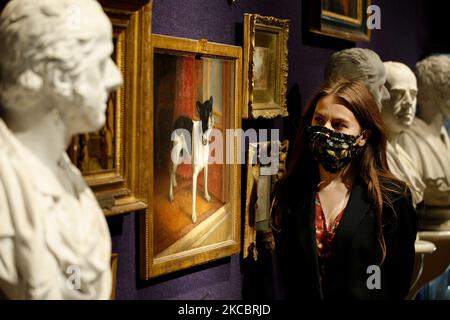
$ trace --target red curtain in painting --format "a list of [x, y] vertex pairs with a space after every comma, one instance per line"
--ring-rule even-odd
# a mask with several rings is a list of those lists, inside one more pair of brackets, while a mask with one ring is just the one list
[[177, 89], [175, 101], [175, 108], [173, 116], [175, 121], [179, 116], [184, 116], [192, 118], [194, 114], [193, 114], [196, 96], [196, 78], [195, 65], [195, 61], [193, 57], [182, 57], [177, 60], [177, 78]]
[[[177, 86], [175, 94], [175, 105], [173, 117], [173, 124], [179, 116], [184, 116], [193, 119], [196, 113], [195, 108], [197, 89], [197, 79], [196, 65], [194, 57], [180, 57], [177, 61], [176, 71], [177, 75]], [[192, 171], [190, 165], [181, 164], [177, 170], [177, 174], [187, 178], [192, 177]]]
[[350, 6], [349, 0], [342, 0], [342, 4], [344, 11], [344, 13], [347, 17], [349, 14], [349, 4]]

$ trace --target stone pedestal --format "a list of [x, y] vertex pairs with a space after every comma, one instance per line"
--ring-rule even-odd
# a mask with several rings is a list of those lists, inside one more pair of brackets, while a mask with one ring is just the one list
[[413, 300], [422, 287], [445, 272], [450, 263], [450, 231], [421, 231], [419, 235], [420, 240], [416, 241], [416, 255], [415, 266], [413, 274], [413, 281], [410, 292], [407, 297], [408, 300]]

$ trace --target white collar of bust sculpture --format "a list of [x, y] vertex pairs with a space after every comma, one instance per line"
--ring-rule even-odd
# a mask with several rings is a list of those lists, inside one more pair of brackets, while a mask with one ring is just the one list
[[390, 94], [390, 98], [383, 101], [381, 112], [382, 116], [387, 128], [389, 141], [394, 144], [398, 135], [398, 134], [411, 126], [415, 117], [417, 102], [417, 83], [415, 75], [408, 66], [399, 62], [383, 62], [386, 70], [386, 86]]
[[91, 0], [46, 0], [32, 5], [27, 0], [15, 0], [13, 5], [7, 6], [3, 13], [0, 28], [0, 47], [4, 48], [0, 57], [0, 101], [2, 108], [2, 116], [9, 128], [22, 143], [28, 149], [44, 164], [54, 171], [58, 173], [58, 162], [70, 142], [73, 135], [98, 130], [104, 125], [106, 105], [109, 93], [122, 84], [122, 78], [111, 57], [113, 49], [111, 24], [98, 3]]

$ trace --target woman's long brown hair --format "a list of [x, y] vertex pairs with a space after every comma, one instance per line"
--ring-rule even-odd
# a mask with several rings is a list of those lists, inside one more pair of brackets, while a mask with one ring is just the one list
[[275, 230], [279, 229], [281, 225], [282, 213], [287, 205], [293, 200], [306, 195], [315, 190], [319, 182], [318, 166], [308, 147], [306, 130], [307, 125], [311, 125], [316, 106], [320, 99], [326, 96], [332, 95], [341, 99], [346, 107], [353, 113], [362, 129], [371, 132], [362, 152], [351, 162], [355, 180], [359, 179], [367, 188], [369, 200], [374, 209], [377, 225], [377, 234], [382, 253], [381, 264], [386, 256], [386, 247], [383, 232], [383, 205], [393, 206], [389, 194], [395, 193], [402, 194], [407, 192], [406, 184], [395, 178], [389, 170], [386, 157], [387, 140], [384, 126], [379, 109], [373, 97], [363, 83], [356, 81], [341, 80], [325, 83], [311, 99], [304, 110], [296, 136], [293, 152], [289, 160], [286, 174], [279, 182], [275, 190], [272, 214], [272, 224]]

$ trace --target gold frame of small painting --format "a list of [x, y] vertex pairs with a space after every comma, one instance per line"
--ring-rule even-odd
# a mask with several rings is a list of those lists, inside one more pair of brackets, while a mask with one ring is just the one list
[[288, 115], [286, 97], [288, 73], [288, 42], [290, 21], [287, 19], [280, 19], [269, 16], [263, 16], [256, 14], [244, 14], [244, 48], [243, 71], [243, 118], [273, 118], [279, 116], [284, 117]]

